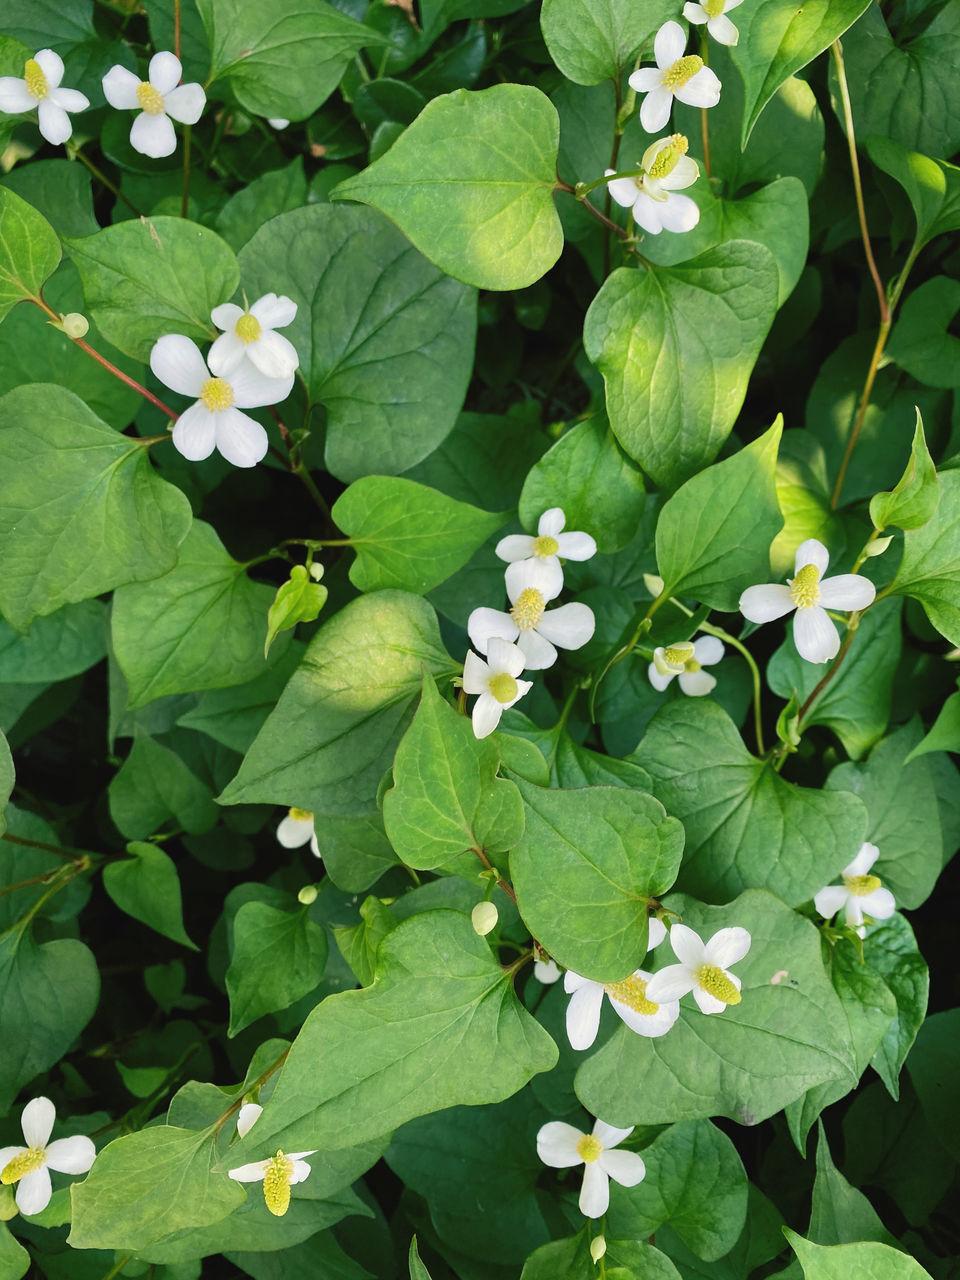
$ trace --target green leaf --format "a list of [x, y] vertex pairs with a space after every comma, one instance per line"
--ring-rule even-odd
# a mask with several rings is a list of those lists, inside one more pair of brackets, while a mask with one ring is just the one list
[[96, 1163], [84, 1181], [72, 1187], [73, 1218], [68, 1244], [77, 1249], [103, 1249], [139, 1252], [173, 1233], [218, 1222], [243, 1203], [244, 1193], [240, 1185], [222, 1174], [210, 1172], [214, 1156], [213, 1130], [194, 1131], [161, 1124], [117, 1138], [98, 1152]]
[[290, 164], [281, 169], [274, 169], [262, 174], [233, 194], [218, 212], [215, 227], [219, 234], [237, 253], [270, 218], [308, 204], [308, 187], [301, 156], [297, 156]]
[[784, 527], [774, 540], [769, 553], [773, 577], [783, 579], [793, 574], [796, 547], [809, 538], [816, 538], [829, 547], [843, 545], [844, 536], [840, 522], [830, 508], [831, 489], [827, 477], [826, 462], [822, 446], [806, 431], [793, 429], [785, 432], [782, 438], [777, 463], [776, 481], [778, 502], [785, 520]]
[[371, 204], [387, 214], [427, 257], [450, 275], [483, 289], [518, 289], [534, 283], [558, 260], [564, 240], [554, 202], [559, 123], [555, 108], [539, 90], [527, 85], [501, 84], [475, 93], [462, 89], [433, 99], [385, 155], [358, 175], [339, 185], [333, 194], [340, 199], [352, 199]]
[[233, 950], [226, 976], [227, 991], [230, 1001], [230, 1023], [228, 1035], [232, 1037], [265, 1014], [286, 1008], [314, 989], [322, 977], [329, 945], [324, 930], [310, 919], [305, 908], [291, 914], [261, 902], [246, 902], [238, 911], [233, 924]]
[[156, 833], [162, 826], [171, 821], [192, 833], [208, 831], [216, 824], [218, 814], [210, 789], [177, 753], [148, 736], [137, 736], [130, 753], [108, 788], [110, 814], [123, 835], [132, 840], [141, 840]]
[[37, 298], [44, 283], [57, 267], [61, 257], [60, 243], [55, 232], [46, 219], [24, 200], [4, 186], [0, 186], [0, 322], [15, 305], [25, 299]]
[[[723, 1115], [750, 1126], [775, 1113], [819, 1082], [839, 1078], [855, 1084], [853, 1052], [838, 998], [823, 971], [818, 930], [767, 892], [749, 891], [724, 908], [708, 907], [682, 896], [671, 895], [666, 903], [706, 940], [722, 927], [743, 926], [751, 933], [751, 951], [735, 968], [744, 985], [742, 1003], [706, 1018], [691, 1001], [681, 1003], [680, 1018], [668, 1035], [656, 1040], [639, 1036], [624, 1026], [580, 1067], [575, 1083], [578, 1096], [587, 1109], [615, 1125], [657, 1124]], [[667, 943], [660, 948], [660, 963], [672, 963]], [[790, 980], [774, 983], [770, 979], [787, 967]]]
[[594, 981], [617, 982], [640, 966], [648, 949], [648, 899], [659, 896], [674, 883], [683, 845], [683, 828], [652, 795], [621, 787], [584, 787], [568, 791], [540, 788], [520, 783], [527, 820], [522, 839], [510, 856], [510, 869], [520, 912], [529, 930], [561, 964]]
[[433, 678], [425, 675], [420, 706], [398, 748], [393, 769], [394, 785], [383, 798], [383, 815], [387, 836], [400, 858], [410, 866], [423, 870], [443, 866], [474, 847], [487, 852], [501, 852], [514, 847], [524, 830], [524, 810], [516, 785], [497, 776], [501, 754], [495, 738], [477, 740], [469, 720], [455, 711], [440, 696]]
[[921, 416], [917, 409], [916, 425], [911, 450], [911, 456], [903, 475], [893, 490], [874, 495], [870, 502], [870, 516], [875, 528], [880, 531], [891, 525], [907, 530], [921, 527], [935, 516], [940, 500], [940, 490], [936, 469], [927, 448]]
[[940, 709], [936, 720], [924, 738], [912, 750], [906, 758], [906, 763], [928, 753], [940, 751], [948, 751], [960, 753], [960, 691], [947, 698]]
[[177, 718], [177, 725], [197, 730], [241, 755], [247, 751], [278, 700], [288, 680], [298, 666], [306, 647], [302, 642], [292, 641], [287, 651], [270, 665], [261, 676], [246, 684], [205, 693]]
[[154, 844], [135, 841], [127, 845], [128, 859], [106, 863], [103, 869], [103, 884], [109, 896], [120, 909], [165, 936], [194, 950], [199, 950], [184, 931], [181, 889], [176, 865], [170, 857]]
[[13, 626], [23, 631], [33, 619], [131, 582], [154, 578], [172, 568], [191, 521], [190, 506], [183, 492], [156, 476], [143, 443], [116, 433], [92, 413], [75, 395], [63, 388], [46, 385], [17, 387], [0, 400], [0, 470], [5, 478], [0, 503], [0, 536], [4, 545], [4, 572], [0, 579], [0, 609]]
[[667, 1224], [693, 1253], [707, 1261], [717, 1261], [735, 1245], [746, 1220], [748, 1182], [743, 1166], [731, 1139], [705, 1119], [670, 1126], [642, 1151], [647, 1174], [639, 1186], [628, 1191], [612, 1186], [611, 1203], [604, 1230], [615, 1238], [647, 1238]]
[[960, 1103], [958, 1099], [958, 1067], [956, 1053], [957, 1036], [960, 1029], [960, 1008], [931, 1015], [923, 1025], [908, 1060], [908, 1070], [928, 1124], [943, 1146], [957, 1159], [960, 1154]]
[[871, 160], [876, 166], [895, 179], [907, 194], [915, 214], [917, 226], [916, 242], [918, 249], [937, 236], [960, 228], [960, 170], [955, 166], [908, 149], [892, 138], [879, 135], [873, 135], [865, 139], [864, 146]]
[[869, 947], [864, 950], [871, 969], [880, 974], [896, 1000], [897, 1012], [870, 1062], [883, 1081], [893, 1099], [899, 1098], [899, 1074], [926, 1015], [929, 986], [928, 968], [918, 949], [912, 929], [903, 916], [897, 913], [869, 931]]
[[827, 778], [825, 795], [831, 792], [853, 792], [861, 798], [866, 807], [868, 818], [865, 839], [879, 847], [879, 857], [872, 870], [893, 893], [899, 908], [913, 909], [921, 905], [932, 891], [943, 865], [943, 843], [931, 762], [923, 757], [906, 764], [906, 758], [922, 736], [919, 724], [915, 719], [879, 743], [864, 764], [843, 763], [835, 767]]
[[517, 505], [527, 473], [543, 452], [547, 442], [541, 433], [518, 431], [517, 419], [506, 415], [461, 413], [453, 430], [429, 456], [406, 473], [408, 478], [437, 489], [461, 501], [479, 505], [490, 503], [495, 506], [510, 507]]
[[731, 718], [712, 701], [687, 699], [666, 704], [655, 714], [634, 757], [652, 776], [654, 791], [668, 810], [682, 820], [686, 833], [686, 845], [677, 887], [711, 901], [726, 901], [745, 888], [766, 888], [794, 907], [809, 899], [853, 859], [865, 837], [866, 815], [862, 802], [841, 790], [827, 792], [786, 782], [769, 764], [748, 753]]
[[408, 1257], [408, 1267], [410, 1280], [431, 1280], [430, 1274], [420, 1258], [416, 1235], [411, 1239]]
[[210, 319], [211, 310], [231, 297], [239, 284], [239, 269], [234, 251], [213, 232], [200, 225], [178, 217], [162, 216], [124, 221], [80, 239], [65, 239], [66, 250], [80, 273], [87, 306], [103, 336], [127, 356], [146, 361], [157, 338], [176, 332], [203, 343], [217, 334]]
[[328, 996], [308, 1018], [293, 1045], [273, 1093], [254, 1130], [231, 1150], [231, 1166], [251, 1152], [310, 1147], [338, 1149], [379, 1135], [416, 1116], [454, 1105], [475, 1105], [499, 1101], [518, 1091], [537, 1072], [550, 1070], [558, 1059], [555, 1043], [516, 999], [509, 971], [504, 971], [466, 917], [452, 910], [422, 912], [401, 924], [381, 942], [376, 979], [370, 988]]
[[0, 837], [6, 832], [7, 826], [4, 811], [12, 793], [15, 782], [15, 771], [14, 764], [6, 737], [0, 731]]
[[[552, 506], [564, 510], [566, 530], [583, 530], [593, 536], [601, 553], [609, 554], [624, 548], [636, 534], [644, 510], [645, 496], [642, 475], [624, 455], [601, 416], [576, 425], [566, 432], [529, 471], [520, 496], [519, 519], [528, 531], [535, 532], [540, 515]], [[597, 493], [603, 494], [602, 508], [597, 502]]]
[[[82, 165], [66, 159], [34, 160], [28, 165], [19, 164], [0, 179], [0, 184], [16, 192], [47, 220], [58, 235], [82, 235], [91, 234], [99, 229], [93, 206], [91, 174]], [[22, 75], [22, 65], [16, 69]]]
[[564, 76], [580, 85], [595, 85], [610, 77], [620, 83], [625, 70], [633, 70], [637, 54], [663, 23], [675, 15], [675, 6], [664, 0], [605, 0], [601, 5], [585, 0], [545, 0], [541, 14], [543, 36], [551, 57]]
[[321, 850], [326, 868], [337, 887], [352, 893], [363, 892], [376, 883], [384, 873], [397, 864], [398, 859], [386, 835], [379, 813], [372, 813], [358, 818], [325, 816], [323, 823], [323, 844]]
[[439, 492], [400, 477], [368, 476], [353, 483], [334, 504], [331, 517], [351, 540], [357, 557], [349, 571], [350, 580], [361, 592], [393, 587], [423, 595], [454, 574], [505, 521], [506, 513], [494, 514], [457, 501]]
[[771, 542], [783, 526], [775, 485], [775, 471], [782, 426], [781, 415], [766, 433], [741, 451], [692, 477], [665, 503], [656, 526], [656, 561], [668, 595], [692, 596], [699, 601], [726, 612], [735, 611], [742, 591], [769, 576]]
[[4, 1051], [0, 1058], [0, 1113], [5, 1115], [20, 1089], [38, 1075], [58, 1062], [93, 1016], [99, 997], [99, 975], [93, 953], [81, 942], [68, 938], [37, 944], [30, 935], [15, 926], [0, 936], [0, 1021], [4, 1030]]
[[[273, 217], [242, 249], [240, 260], [245, 288], [252, 298], [280, 288], [298, 304], [297, 318], [284, 331], [299, 353], [310, 402], [323, 404], [326, 412], [325, 464], [338, 478], [349, 481], [373, 472], [395, 474], [422, 460], [450, 432], [461, 408], [473, 365], [476, 327], [476, 294], [430, 264], [385, 217], [375, 211], [354, 206], [313, 205]], [[336, 325], [329, 324], [332, 313], [340, 317]]]
[[744, 398], [748, 378], [776, 311], [779, 285], [776, 263], [767, 249], [753, 242], [732, 241], [673, 268], [618, 268], [608, 276], [587, 312], [584, 330], [585, 352], [604, 377], [607, 409], [612, 430], [626, 451], [658, 485], [674, 488], [713, 460], [731, 430]]
[[291, 569], [289, 579], [279, 587], [267, 612], [267, 632], [264, 648], [264, 659], [268, 655], [270, 647], [281, 631], [293, 628], [300, 622], [311, 622], [317, 618], [327, 599], [328, 588], [313, 581], [305, 565], [296, 564]]
[[335, 942], [362, 987], [368, 986], [374, 981], [377, 955], [383, 938], [396, 927], [398, 922], [390, 909], [377, 897], [370, 895], [360, 904], [361, 923], [351, 926], [334, 928]]
[[[883, 735], [889, 720], [895, 675], [901, 656], [901, 610], [894, 601], [867, 609], [860, 622], [851, 649], [836, 675], [817, 696], [804, 716], [803, 726], [806, 730], [817, 724], [825, 725], [836, 733], [850, 757], [857, 761]], [[787, 699], [796, 694], [799, 704], [805, 703], [822, 679], [823, 668], [800, 659], [792, 638], [788, 636], [772, 657], [767, 669], [767, 681], [772, 691]]]
[[909, 529], [905, 532], [903, 557], [892, 590], [919, 600], [933, 626], [954, 645], [960, 645], [960, 470], [951, 470], [939, 474], [940, 500], [936, 513], [922, 527]]
[[960, 283], [940, 274], [926, 281], [908, 295], [900, 309], [894, 329], [887, 346], [887, 356], [912, 376], [927, 386], [948, 388], [960, 385], [960, 340], [947, 330], [960, 308]]
[[854, 23], [868, 5], [869, 0], [817, 0], [799, 7], [788, 0], [762, 0], [735, 19], [740, 34], [739, 43], [731, 52], [731, 57], [740, 73], [745, 87], [745, 109], [742, 128], [742, 143], [745, 147], [760, 113], [785, 80], [799, 71], [825, 50]]
[[871, 1240], [894, 1245], [895, 1240], [885, 1228], [865, 1195], [849, 1183], [834, 1164], [821, 1121], [818, 1126], [818, 1138], [816, 1156], [816, 1175], [813, 1187], [809, 1235], [816, 1244], [832, 1245]]
[[852, 1274], [860, 1280], [932, 1280], [930, 1274], [913, 1258], [899, 1250], [882, 1243], [870, 1242], [853, 1243], [833, 1246], [822, 1246], [805, 1239], [789, 1229], [784, 1227], [784, 1233], [801, 1263], [804, 1280], [848, 1280]]
[[31, 1268], [32, 1262], [30, 1255], [27, 1251], [10, 1232], [5, 1222], [0, 1222], [0, 1280], [21, 1280]]
[[128, 685], [128, 707], [136, 708], [166, 695], [242, 684], [263, 674], [266, 668], [262, 644], [264, 622], [274, 592], [268, 586], [251, 582], [243, 565], [229, 556], [211, 525], [195, 520], [181, 547], [175, 567], [162, 577], [120, 588], [115, 594], [111, 625], [113, 650]]
[[255, 0], [196, 0], [211, 47], [212, 66], [209, 80], [227, 80], [238, 101], [246, 110], [262, 116], [302, 120], [313, 114], [337, 86], [346, 67], [361, 48], [386, 44], [383, 36], [321, 0], [271, 0], [269, 19], [265, 24], [262, 6]]
[[[520, 1280], [556, 1280], [559, 1276], [566, 1280], [596, 1280], [598, 1271], [589, 1251], [590, 1239], [582, 1230], [577, 1236], [551, 1242], [534, 1251], [527, 1260]], [[607, 1252], [604, 1258], [606, 1280], [679, 1280], [682, 1276], [668, 1256], [649, 1244], [632, 1240], [611, 1240], [607, 1241]]]
[[302, 662], [246, 756], [239, 773], [219, 799], [224, 804], [263, 802], [308, 808], [315, 813], [361, 818], [374, 812], [376, 790], [410, 719], [425, 673], [453, 672], [455, 665], [441, 645], [435, 612], [423, 599], [402, 592], [382, 591], [354, 600], [322, 626], [312, 640]]

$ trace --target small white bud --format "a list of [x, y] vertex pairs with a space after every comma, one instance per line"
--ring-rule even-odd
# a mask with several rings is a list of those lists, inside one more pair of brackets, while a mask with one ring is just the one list
[[298, 901], [303, 905], [309, 906], [315, 902], [318, 896], [318, 887], [314, 884], [309, 884], [302, 887], [298, 894]]
[[314, 581], [318, 582], [323, 578], [324, 572], [324, 567], [322, 563], [318, 562], [312, 562], [309, 568], [309, 572], [310, 576]]
[[499, 914], [496, 906], [491, 902], [485, 901], [477, 904], [473, 909], [471, 916], [472, 924], [475, 931], [479, 936], [484, 936], [490, 933], [497, 923]]
[[604, 1235], [599, 1235], [592, 1240], [590, 1246], [590, 1254], [592, 1259], [595, 1264], [606, 1254], [607, 1247]]
[[89, 330], [89, 323], [85, 316], [79, 313], [68, 313], [62, 317], [61, 326], [64, 332], [72, 339], [83, 338]]
[[881, 555], [889, 546], [893, 539], [894, 534], [870, 541], [865, 548], [866, 557], [875, 557]]
[[662, 578], [657, 575], [644, 573], [643, 578], [644, 586], [654, 599], [660, 598], [664, 590], [664, 582]]

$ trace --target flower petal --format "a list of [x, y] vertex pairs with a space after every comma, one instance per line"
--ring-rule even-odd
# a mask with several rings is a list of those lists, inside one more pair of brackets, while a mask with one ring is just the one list
[[139, 109], [137, 90], [141, 82], [135, 73], [116, 63], [102, 78], [102, 90], [109, 105], [120, 110]]
[[298, 848], [307, 843], [314, 833], [314, 824], [312, 819], [308, 820], [298, 819], [289, 814], [278, 824], [276, 835], [278, 841], [284, 848]]
[[51, 89], [58, 87], [62, 80], [64, 72], [64, 64], [62, 58], [51, 49], [47, 48], [38, 51], [33, 57], [43, 73]]
[[43, 1167], [25, 1175], [18, 1183], [15, 1200], [18, 1208], [23, 1215], [39, 1214], [49, 1203], [52, 1193], [50, 1174], [46, 1167]]
[[750, 621], [760, 625], [785, 615], [796, 607], [789, 588], [784, 584], [763, 584], [747, 588], [742, 594], [739, 601], [740, 612]]
[[176, 149], [176, 135], [171, 121], [165, 113], [153, 115], [142, 111], [135, 118], [131, 127], [130, 143], [134, 150], [151, 158], [162, 158], [173, 154]]
[[642, 1181], [645, 1175], [645, 1165], [640, 1155], [631, 1151], [605, 1150], [597, 1162], [602, 1170], [611, 1178], [622, 1186], [631, 1187]]
[[263, 1180], [267, 1167], [270, 1163], [269, 1159], [243, 1165], [228, 1171], [228, 1176], [237, 1182], [249, 1183]]
[[896, 909], [896, 903], [892, 892], [884, 887], [880, 887], [873, 892], [861, 898], [861, 905], [866, 914], [876, 919], [888, 919]]
[[47, 1165], [55, 1171], [66, 1174], [82, 1174], [88, 1172], [92, 1166], [96, 1157], [96, 1148], [91, 1139], [84, 1135], [77, 1135], [66, 1138], [59, 1139], [49, 1144], [46, 1154]]
[[195, 403], [180, 415], [173, 429], [173, 442], [178, 451], [190, 461], [199, 461], [208, 457], [213, 451], [216, 444], [216, 428], [215, 417], [201, 403]]
[[698, 986], [693, 989], [694, 998], [701, 1012], [708, 1015], [723, 1012], [727, 1007], [725, 1003], [702, 988]]
[[517, 639], [517, 646], [524, 655], [525, 668], [533, 671], [544, 670], [552, 666], [557, 660], [558, 656], [556, 648], [546, 639], [534, 630], [521, 631]]
[[628, 80], [629, 87], [639, 93], [649, 93], [661, 85], [662, 79], [660, 71], [654, 68], [639, 68], [631, 74]]
[[596, 554], [597, 546], [595, 539], [584, 531], [571, 531], [565, 533], [561, 532], [555, 535], [558, 545], [558, 555], [566, 560], [584, 561]]
[[814, 898], [815, 907], [818, 913], [828, 920], [843, 909], [849, 896], [849, 892], [845, 886], [830, 885], [817, 892]]
[[845, 907], [845, 921], [848, 926], [854, 928], [859, 928], [863, 923], [863, 917], [862, 900], [854, 895], [848, 895], [847, 901]]
[[579, 1051], [586, 1050], [592, 1046], [598, 1033], [604, 993], [602, 984], [586, 980], [583, 985], [574, 991], [568, 1004], [566, 1012], [566, 1027], [568, 1038], [572, 1048]]
[[259, 1104], [253, 1103], [247, 1103], [242, 1106], [238, 1114], [237, 1123], [237, 1130], [238, 1134], [242, 1139], [249, 1132], [253, 1125], [262, 1113], [263, 1109]]
[[613, 1149], [633, 1133], [634, 1126], [624, 1128], [611, 1125], [597, 1118], [594, 1124], [592, 1133], [601, 1143], [605, 1150]]
[[704, 66], [683, 86], [676, 90], [676, 96], [679, 101], [687, 105], [705, 108], [709, 108], [718, 104], [721, 91], [721, 83], [715, 72], [710, 67]]
[[546, 602], [558, 596], [563, 587], [563, 572], [558, 560], [554, 557], [544, 560], [536, 558], [512, 563], [507, 566], [504, 574], [507, 593], [511, 603], [515, 603], [521, 592], [527, 589], [534, 589], [540, 592]]
[[540, 960], [534, 962], [533, 974], [537, 981], [544, 985], [551, 985], [559, 980], [561, 976], [561, 972], [555, 961], [551, 959], [546, 961]]
[[592, 981], [583, 976], [578, 974], [571, 970], [567, 970], [564, 975], [564, 989], [568, 994], [572, 993]]
[[829, 552], [823, 543], [816, 539], [806, 539], [796, 550], [795, 557], [794, 576], [803, 567], [810, 564], [815, 565], [821, 578], [825, 574], [829, 564]]
[[244, 360], [247, 348], [241, 339], [232, 330], [220, 334], [214, 341], [207, 353], [207, 361], [211, 372], [216, 376], [231, 380], [231, 376]]
[[51, 145], [59, 145], [66, 142], [72, 134], [72, 123], [66, 111], [48, 97], [40, 101], [38, 108], [38, 126], [41, 134]]
[[283, 378], [268, 377], [248, 362], [239, 364], [230, 381], [234, 396], [234, 402], [238, 409], [280, 404], [288, 397], [292, 389], [294, 378], [292, 373]]
[[824, 609], [818, 605], [804, 608], [799, 608], [795, 614], [793, 626], [794, 642], [800, 656], [807, 661], [814, 663], [823, 663], [835, 657], [840, 648], [840, 639], [836, 627]]
[[576, 602], [572, 602], [551, 610], [546, 611], [537, 629], [540, 636], [561, 648], [569, 650], [579, 649], [592, 638], [595, 628], [595, 616], [589, 606]]
[[511, 563], [529, 558], [534, 555], [534, 539], [528, 535], [515, 534], [506, 536], [499, 541], [495, 548], [495, 554], [501, 559]]
[[89, 99], [80, 91], [68, 88], [56, 88], [49, 91], [48, 100], [58, 107], [67, 112], [75, 113], [84, 111], [90, 106]]
[[482, 655], [486, 655], [489, 641], [493, 637], [499, 637], [512, 642], [516, 641], [520, 630], [508, 613], [483, 606], [472, 611], [468, 618], [467, 627], [469, 638], [475, 649]]
[[299, 355], [292, 343], [284, 336], [271, 330], [266, 330], [258, 341], [251, 343], [247, 351], [248, 357], [255, 367], [266, 377], [281, 380], [293, 376], [299, 365]]
[[[675, 1000], [658, 1004], [656, 1012], [651, 1014], [640, 1013], [611, 996], [611, 1004], [624, 1023], [634, 1032], [648, 1038], [658, 1038], [669, 1031], [679, 1016], [679, 1003]], [[651, 975], [644, 974], [648, 981]]]
[[45, 1147], [52, 1132], [56, 1117], [56, 1110], [51, 1100], [44, 1096], [38, 1096], [25, 1105], [21, 1118], [21, 1127], [27, 1147]]
[[204, 383], [211, 375], [196, 343], [183, 335], [169, 334], [160, 338], [155, 342], [150, 354], [150, 367], [155, 376], [166, 386], [182, 395], [198, 397]]
[[488, 691], [484, 691], [477, 699], [472, 710], [472, 724], [476, 739], [483, 739], [490, 735], [497, 727], [505, 707]]
[[211, 312], [211, 320], [218, 328], [225, 332], [233, 332], [239, 319], [245, 314], [242, 308], [237, 304], [227, 302], [214, 307]]
[[743, 959], [750, 950], [752, 940], [749, 931], [741, 927], [729, 927], [720, 930], [711, 937], [704, 947], [704, 962], [715, 965], [725, 969]]
[[584, 1162], [576, 1148], [584, 1134], [570, 1124], [560, 1121], [552, 1121], [543, 1125], [538, 1132], [536, 1141], [538, 1156], [543, 1163], [552, 1168], [569, 1168]]
[[506, 673], [516, 678], [524, 671], [524, 655], [518, 646], [500, 637], [493, 636], [488, 643], [488, 660], [491, 671], [495, 673]]
[[696, 988], [696, 980], [685, 965], [679, 964], [665, 967], [653, 975], [647, 984], [646, 998], [655, 1003], [665, 1005], [677, 1000]]
[[231, 408], [215, 415], [216, 447], [224, 458], [236, 467], [249, 468], [260, 462], [267, 452], [269, 442], [266, 431], [260, 423], [237, 408]]
[[311, 1167], [305, 1160], [297, 1158], [292, 1153], [289, 1157], [293, 1164], [293, 1169], [289, 1179], [290, 1186], [295, 1185], [305, 1180], [309, 1175], [311, 1171]]
[[602, 1217], [609, 1205], [609, 1176], [597, 1161], [586, 1166], [579, 1199], [579, 1206], [581, 1213], [590, 1218]]
[[720, 43], [729, 47], [737, 46], [739, 39], [739, 30], [725, 14], [720, 14], [710, 20], [707, 25], [708, 33]]
[[263, 296], [251, 305], [250, 311], [264, 328], [276, 329], [286, 327], [296, 318], [298, 304], [285, 295], [278, 295], [271, 292]]
[[666, 200], [660, 204], [660, 219], [664, 230], [679, 234], [690, 231], [698, 224], [700, 217], [700, 211], [698, 206], [692, 198], [678, 193], [670, 192]]
[[722, 642], [717, 637], [709, 635], [703, 635], [694, 640], [694, 657], [701, 666], [713, 665], [721, 661], [725, 653], [725, 648]]
[[648, 664], [648, 678], [652, 686], [659, 692], [665, 691], [674, 678], [676, 673], [669, 673], [661, 674], [653, 663]]
[[654, 199], [644, 191], [640, 191], [637, 195], [632, 211], [634, 219], [641, 228], [650, 234], [657, 235], [663, 230], [663, 222], [662, 217], [663, 203]]
[[688, 696], [705, 696], [710, 694], [717, 684], [716, 677], [705, 671], [701, 670], [694, 672], [684, 672], [679, 675], [679, 685], [683, 693]]
[[664, 23], [656, 33], [654, 44], [654, 53], [658, 67], [662, 70], [668, 67], [683, 56], [686, 48], [686, 34], [678, 22], [670, 20]]
[[659, 133], [667, 123], [672, 108], [673, 96], [669, 89], [659, 83], [644, 98], [640, 111], [640, 119], [642, 127], [649, 133]]
[[464, 691], [469, 695], [478, 695], [487, 691], [490, 672], [488, 665], [471, 650], [466, 655], [464, 663], [463, 682]]
[[541, 516], [538, 522], [538, 536], [558, 537], [565, 525], [565, 515], [563, 509], [559, 507], [554, 507], [546, 510]]
[[706, 948], [700, 936], [691, 928], [678, 922], [671, 927], [669, 933], [670, 944], [678, 960], [692, 970], [699, 968], [704, 963]]
[[864, 842], [853, 860], [843, 871], [843, 876], [852, 877], [864, 875], [869, 872], [879, 856], [879, 847], [869, 842]]
[[820, 581], [820, 603], [823, 607], [846, 610], [859, 610], [867, 608], [874, 601], [876, 594], [876, 587], [867, 577], [857, 574], [843, 574]]
[[707, 15], [701, 4], [692, 2], [694, 0], [687, 0], [683, 7], [682, 13], [684, 18], [689, 22], [696, 25], [702, 25], [708, 21]]
[[206, 104], [206, 95], [200, 83], [191, 82], [177, 87], [165, 95], [165, 107], [168, 114], [182, 124], [191, 125], [198, 123]]
[[666, 938], [667, 934], [666, 927], [660, 918], [655, 916], [651, 916], [648, 921], [648, 951], [657, 947]]
[[171, 52], [165, 51], [155, 53], [149, 62], [148, 75], [149, 82], [160, 94], [165, 96], [175, 88], [181, 78], [182, 70], [181, 61]]
[[11, 76], [2, 76], [0, 80], [0, 111], [9, 114], [18, 114], [31, 111], [36, 107], [37, 101], [27, 90], [24, 80]]

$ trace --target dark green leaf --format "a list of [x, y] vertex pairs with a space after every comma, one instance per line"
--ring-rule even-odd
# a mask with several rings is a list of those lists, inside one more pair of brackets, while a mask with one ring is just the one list
[[181, 888], [176, 866], [172, 859], [156, 845], [136, 841], [127, 845], [128, 859], [110, 862], [103, 867], [103, 884], [109, 896], [120, 909], [165, 936], [194, 950], [198, 949], [186, 934], [183, 923]]
[[286, 1008], [315, 988], [323, 975], [328, 949], [325, 931], [310, 920], [305, 908], [291, 914], [261, 902], [246, 902], [238, 911], [233, 924], [233, 949], [226, 982], [230, 1003], [230, 1024], [228, 1034], [232, 1037], [266, 1013]]

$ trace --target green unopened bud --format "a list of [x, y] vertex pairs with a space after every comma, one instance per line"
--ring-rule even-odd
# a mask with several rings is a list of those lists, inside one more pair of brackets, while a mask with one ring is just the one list
[[491, 902], [484, 901], [477, 904], [473, 909], [471, 919], [474, 930], [480, 936], [486, 936], [496, 926], [499, 916], [497, 907]]
[[592, 1259], [595, 1264], [606, 1254], [607, 1248], [605, 1237], [601, 1235], [596, 1237], [591, 1241], [590, 1248], [590, 1254]]
[[5, 1222], [11, 1220], [18, 1212], [17, 1206], [15, 1202], [15, 1191], [13, 1187], [4, 1185], [0, 1189], [0, 1222]]
[[881, 555], [889, 546], [893, 540], [894, 535], [890, 535], [870, 541], [865, 548], [865, 553], [867, 557], [875, 557]]
[[657, 575], [644, 573], [643, 578], [644, 585], [646, 589], [655, 600], [662, 595], [665, 585], [663, 579]]
[[85, 316], [79, 313], [68, 313], [61, 318], [60, 326], [65, 334], [72, 339], [83, 338], [89, 330], [89, 323]]
[[318, 896], [318, 887], [314, 884], [309, 884], [302, 887], [298, 894], [298, 901], [303, 905], [308, 906], [314, 903]]

